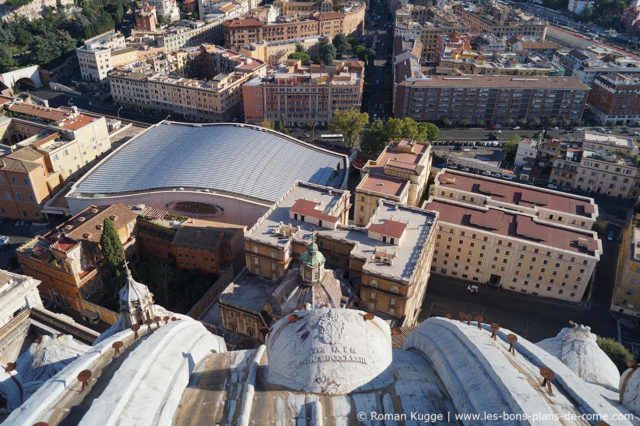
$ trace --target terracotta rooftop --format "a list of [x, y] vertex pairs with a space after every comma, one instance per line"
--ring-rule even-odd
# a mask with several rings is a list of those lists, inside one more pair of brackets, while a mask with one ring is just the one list
[[52, 244], [51, 247], [58, 250], [65, 252], [69, 251], [71, 249], [76, 246], [79, 242], [75, 240], [63, 235], [63, 236], [59, 238], [59, 240]]
[[344, 17], [344, 14], [340, 12], [335, 11], [332, 11], [328, 12], [323, 12], [319, 13], [318, 18], [320, 20], [340, 19]]
[[92, 122], [97, 119], [93, 117], [84, 114], [80, 114], [75, 117], [71, 116], [59, 125], [61, 127], [70, 130], [77, 130]]
[[477, 175], [472, 175], [447, 169], [438, 178], [438, 184], [445, 188], [452, 188], [463, 191], [490, 196], [494, 200], [528, 207], [539, 206], [558, 211], [587, 217], [595, 212], [593, 204], [585, 200], [566, 193], [561, 194], [531, 186], [521, 185]]
[[399, 197], [408, 181], [385, 175], [375, 173], [377, 174], [369, 174], [365, 176], [359, 184], [358, 189], [374, 192], [396, 197]]
[[263, 26], [263, 23], [255, 19], [251, 18], [248, 18], [244, 19], [236, 19], [230, 20], [225, 22], [225, 25], [230, 28], [251, 27], [259, 27]]
[[[534, 222], [530, 216], [513, 213], [508, 213], [492, 208], [485, 211], [439, 201], [429, 201], [425, 207], [426, 209], [439, 212], [439, 221], [475, 228], [496, 234], [533, 242], [565, 250], [594, 256], [598, 245], [590, 232], [580, 232]], [[579, 240], [584, 241], [586, 247], [579, 246]]]
[[44, 156], [34, 149], [30, 147], [24, 147], [12, 153], [7, 156], [9, 158], [20, 160], [33, 162], [40, 159]]
[[96, 243], [99, 242], [102, 232], [102, 224], [106, 218], [110, 218], [113, 222], [116, 230], [120, 229], [128, 223], [135, 221], [137, 215], [123, 204], [115, 204], [107, 206], [91, 206], [82, 211], [60, 225], [54, 230], [45, 235], [45, 238], [51, 238], [57, 233], [62, 232], [65, 236], [75, 240], [91, 241]]
[[59, 122], [66, 119], [69, 114], [61, 110], [24, 103], [17, 103], [7, 106], [8, 111], [20, 114], [40, 118], [48, 121]]
[[13, 102], [14, 100], [13, 98], [4, 96], [0, 96], [0, 105], [3, 105], [7, 103]]
[[338, 222], [338, 217], [327, 214], [317, 208], [319, 205], [319, 203], [314, 201], [302, 199], [297, 199], [294, 203], [290, 209], [292, 213], [296, 213], [305, 216], [311, 217], [332, 223]]
[[406, 228], [406, 224], [405, 223], [389, 219], [385, 219], [380, 223], [371, 224], [368, 229], [372, 232], [383, 235], [388, 236], [395, 238], [401, 238]]

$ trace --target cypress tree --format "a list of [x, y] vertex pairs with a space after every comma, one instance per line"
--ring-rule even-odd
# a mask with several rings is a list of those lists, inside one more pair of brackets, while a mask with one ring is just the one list
[[103, 222], [103, 227], [99, 245], [103, 256], [108, 266], [112, 269], [117, 271], [121, 269], [125, 261], [125, 256], [123, 247], [113, 223], [108, 217]]

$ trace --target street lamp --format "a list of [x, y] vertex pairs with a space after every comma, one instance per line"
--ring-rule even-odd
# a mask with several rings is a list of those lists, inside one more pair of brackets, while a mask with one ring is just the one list
[[312, 127], [312, 143], [315, 139], [315, 128], [318, 123], [319, 122], [314, 122], [313, 126]]
[[123, 105], [121, 106], [117, 109], [117, 117], [120, 118], [120, 112], [124, 107]]

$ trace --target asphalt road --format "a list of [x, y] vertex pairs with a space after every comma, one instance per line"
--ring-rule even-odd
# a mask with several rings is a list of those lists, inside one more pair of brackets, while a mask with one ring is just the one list
[[[379, 24], [370, 24], [367, 29], [370, 33], [375, 33], [375, 50], [376, 54], [374, 62], [374, 68], [371, 83], [371, 92], [368, 105], [364, 110], [369, 113], [371, 122], [377, 118], [385, 118], [390, 115], [391, 101], [389, 98], [391, 96], [392, 78], [390, 67], [392, 35], [392, 30], [388, 30], [384, 28], [386, 24], [390, 22], [390, 18], [388, 14], [378, 9], [378, 13], [381, 19]], [[379, 34], [380, 31], [384, 31], [384, 34]]]

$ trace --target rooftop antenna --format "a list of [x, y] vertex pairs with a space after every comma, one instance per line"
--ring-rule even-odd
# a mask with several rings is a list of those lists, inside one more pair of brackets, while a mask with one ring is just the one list
[[496, 340], [497, 332], [498, 332], [500, 328], [499, 324], [494, 322], [490, 324], [490, 328], [492, 332], [491, 337], [494, 340]]
[[81, 389], [81, 393], [88, 386], [88, 382], [90, 379], [92, 375], [91, 371], [87, 369], [80, 372], [77, 376], [77, 380], [82, 384]]
[[516, 343], [518, 339], [516, 335], [514, 334], [509, 334], [507, 337], [507, 339], [509, 343], [509, 352], [513, 354], [514, 355], [516, 354], [515, 347], [515, 343]]
[[547, 387], [547, 391], [550, 396], [553, 396], [552, 385], [551, 381], [553, 380], [555, 376], [554, 372], [550, 369], [546, 367], [542, 367], [541, 369], [540, 367], [540, 373], [543, 378], [542, 385]]

